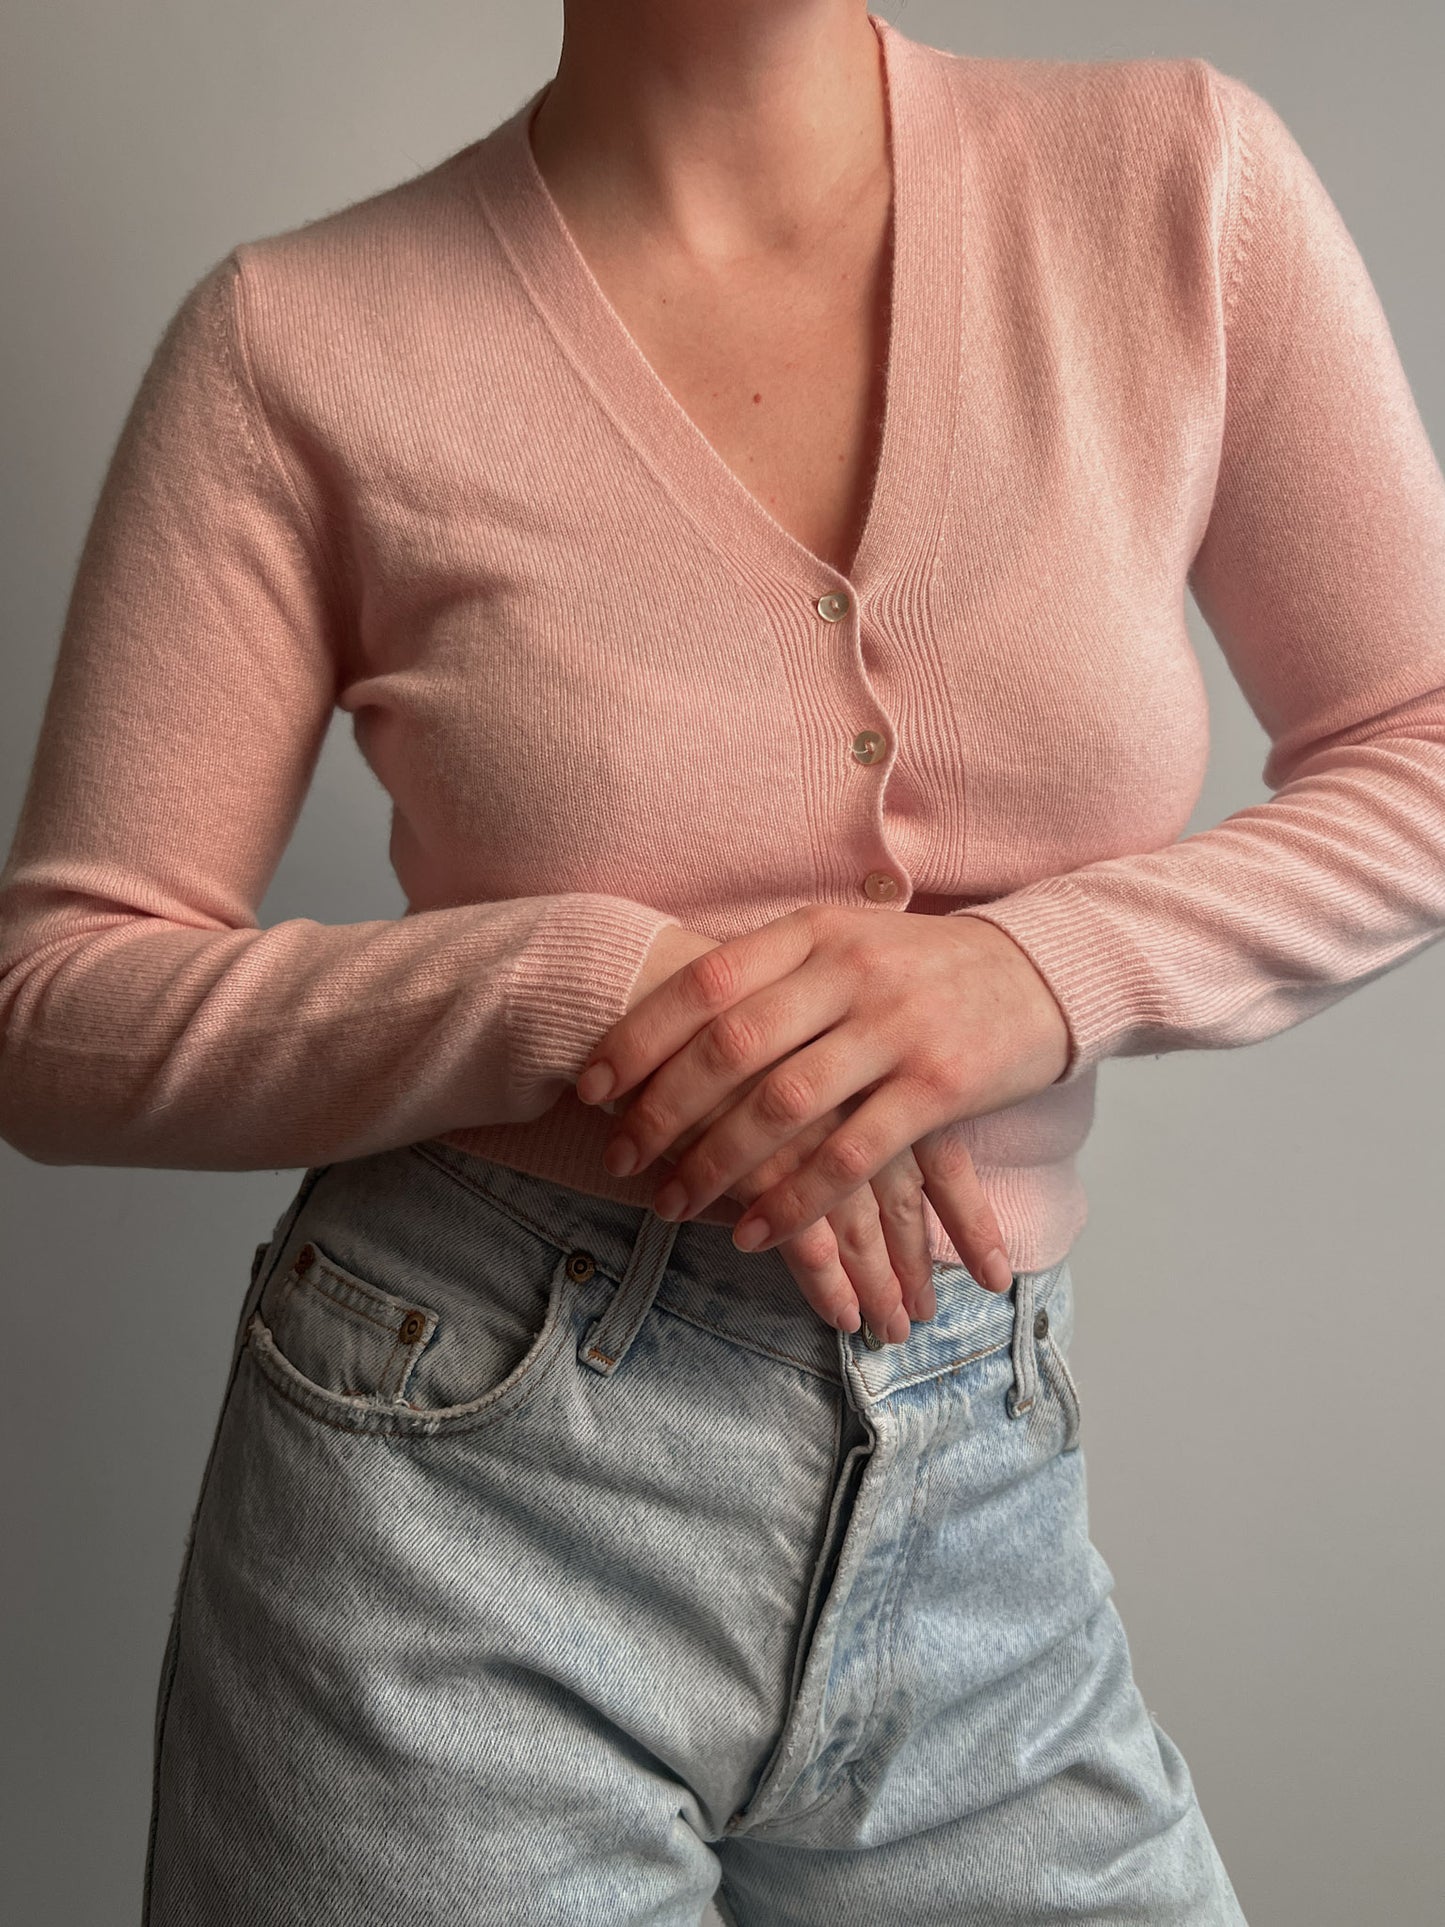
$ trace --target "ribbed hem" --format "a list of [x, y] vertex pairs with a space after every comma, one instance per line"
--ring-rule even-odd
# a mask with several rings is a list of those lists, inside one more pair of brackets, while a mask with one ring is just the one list
[[[1072, 1156], [1043, 1166], [995, 1167], [975, 1164], [976, 1175], [997, 1220], [1009, 1260], [1015, 1272], [1044, 1270], [1065, 1257], [1088, 1220], [1088, 1197]], [[929, 1244], [934, 1261], [951, 1264], [965, 1262], [928, 1204]]]

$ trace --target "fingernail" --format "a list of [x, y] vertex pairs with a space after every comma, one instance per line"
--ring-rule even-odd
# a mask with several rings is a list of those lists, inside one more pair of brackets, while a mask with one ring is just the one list
[[629, 1139], [619, 1138], [609, 1143], [603, 1154], [604, 1165], [613, 1176], [624, 1177], [632, 1175], [638, 1167], [638, 1151]]
[[734, 1229], [733, 1242], [737, 1249], [744, 1252], [753, 1252], [769, 1239], [771, 1234], [769, 1225], [761, 1218], [741, 1220]]
[[1013, 1285], [1013, 1275], [1010, 1263], [1002, 1249], [996, 1247], [983, 1259], [981, 1267], [981, 1281], [990, 1289], [999, 1294], [1007, 1293]]
[[604, 1062], [591, 1065], [579, 1079], [576, 1087], [577, 1095], [582, 1102], [592, 1104], [598, 1103], [607, 1098], [612, 1090], [615, 1080], [612, 1068]]
[[658, 1192], [652, 1207], [656, 1215], [668, 1221], [676, 1221], [687, 1207], [688, 1195], [685, 1186], [677, 1179], [670, 1179]]
[[861, 1327], [861, 1316], [856, 1304], [848, 1310], [838, 1314], [835, 1323], [838, 1330], [848, 1334], [857, 1332]]
[[904, 1343], [910, 1334], [911, 1325], [907, 1313], [901, 1307], [890, 1318], [887, 1328], [887, 1339], [893, 1343]]
[[929, 1281], [918, 1295], [916, 1317], [919, 1322], [928, 1322], [935, 1318], [937, 1313], [937, 1300], [933, 1285]]

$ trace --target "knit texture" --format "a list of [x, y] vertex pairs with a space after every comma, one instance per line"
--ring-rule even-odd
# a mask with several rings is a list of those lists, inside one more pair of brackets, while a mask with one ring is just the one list
[[[535, 163], [527, 129], [543, 88], [488, 134], [406, 182], [288, 231], [237, 245], [186, 292], [154, 350], [114, 449], [79, 561], [23, 810], [0, 884], [0, 1135], [35, 1162], [229, 1169], [318, 1165], [429, 1137], [590, 1193], [646, 1204], [657, 1174], [614, 1180], [600, 1160], [615, 1120], [574, 1097], [581, 1063], [620, 1014], [657, 931], [676, 921], [721, 941], [818, 901], [988, 919], [1038, 966], [1069, 1021], [1070, 1061], [1057, 1084], [1002, 1112], [958, 1122], [1019, 1269], [1055, 1263], [1086, 1221], [1078, 1170], [1102, 1059], [1258, 1042], [1319, 1012], [1445, 932], [1445, 485], [1364, 262], [1312, 165], [1264, 98], [1199, 57], [1076, 61], [969, 56], [925, 46], [880, 19], [896, 199], [887, 413], [868, 522], [846, 578], [784, 530], [719, 457], [646, 361], [584, 262]], [[409, 907], [400, 919], [257, 922], [336, 705], [394, 806], [390, 858]], [[1270, 741], [1263, 801], [1185, 839], [1208, 755], [1206, 694], [1183, 616], [1189, 588]], [[874, 765], [851, 754], [865, 728], [888, 745]], [[862, 887], [878, 871], [901, 887], [876, 903]], [[829, 622], [818, 600], [842, 589], [852, 606]], [[934, 1256], [958, 1256], [930, 1209]]]

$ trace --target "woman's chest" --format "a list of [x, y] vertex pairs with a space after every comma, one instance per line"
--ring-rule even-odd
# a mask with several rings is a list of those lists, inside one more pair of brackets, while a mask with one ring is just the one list
[[[420, 468], [369, 502], [363, 658], [343, 694], [362, 751], [398, 807], [413, 896], [526, 894], [539, 874], [576, 889], [655, 863], [657, 893], [703, 876], [710, 891], [784, 895], [821, 863], [826, 889], [899, 861], [938, 891], [985, 894], [1023, 836], [1061, 868], [1174, 835], [1195, 806], [1207, 744], [1207, 708], [1183, 618], [1183, 568], [1142, 567], [1138, 527], [1105, 528], [1082, 489], [1005, 512], [981, 484], [971, 512], [949, 516], [930, 579], [880, 573], [856, 578], [843, 620], [823, 616], [817, 571], [767, 569], [721, 530], [700, 526], [602, 419], [581, 411], [569, 426], [570, 485], [559, 490], [540, 472], [534, 435], [492, 446], [463, 507], [435, 500]], [[956, 876], [933, 875], [924, 858], [940, 849], [968, 859]]]
[[[880, 489], [854, 566], [832, 565], [868, 492], [866, 371], [878, 364], [878, 341], [819, 296], [810, 326], [768, 329], [759, 291], [708, 316], [696, 302], [658, 322], [641, 286], [612, 285], [634, 341], [498, 302], [507, 325], [379, 342], [395, 375], [385, 411], [372, 407], [363, 363], [345, 425], [357, 625], [342, 705], [409, 834], [473, 894], [525, 891], [536, 874], [587, 879], [652, 849], [665, 875], [690, 874], [704, 850], [711, 879], [794, 887], [799, 862], [867, 875], [896, 847], [952, 852], [955, 887], [976, 895], [1022, 837], [1062, 867], [1174, 835], [1194, 808], [1206, 747], [1208, 711], [1184, 621], [1185, 576], [1207, 502], [1215, 441], [1200, 405], [1210, 370], [1167, 336], [1142, 358], [1081, 317], [1061, 334], [1018, 264], [978, 276], [966, 304], [911, 312], [940, 348], [891, 391]], [[827, 363], [851, 358], [852, 377], [830, 380]], [[750, 400], [776, 377], [777, 408]]]
[[655, 376], [712, 454], [801, 547], [847, 574], [866, 521], [879, 452], [887, 391], [891, 260], [886, 193], [853, 211], [829, 234], [790, 248], [712, 264], [640, 243], [621, 245], [602, 234], [584, 236], [590, 272]]

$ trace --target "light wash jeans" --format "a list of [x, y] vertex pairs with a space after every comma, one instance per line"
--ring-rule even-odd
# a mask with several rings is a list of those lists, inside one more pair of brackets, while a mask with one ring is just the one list
[[1069, 1259], [990, 1294], [960, 1265], [935, 1267], [938, 1315], [898, 1347], [832, 1331], [806, 1303], [778, 1253], [739, 1254], [726, 1226], [666, 1223], [646, 1208], [600, 1199], [429, 1142], [309, 1170], [254, 1264], [228, 1385], [188, 1542], [159, 1689], [145, 1927], [695, 1927], [710, 1899], [735, 1927], [1006, 1927], [1059, 1922], [1236, 1927], [1244, 1918], [1201, 1812], [1184, 1758], [1142, 1703], [1105, 1561], [1088, 1539], [1077, 1391], [1066, 1360], [1074, 1313]]

